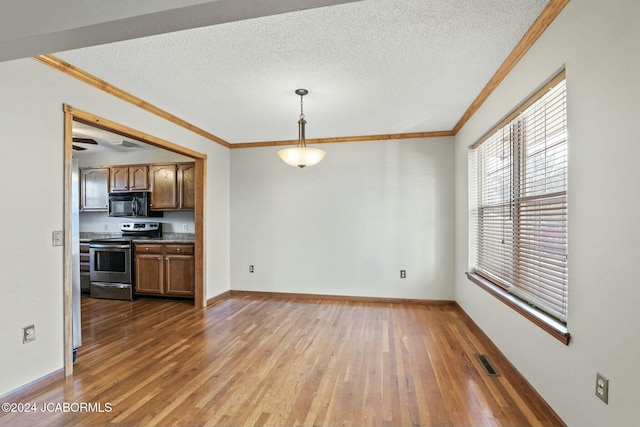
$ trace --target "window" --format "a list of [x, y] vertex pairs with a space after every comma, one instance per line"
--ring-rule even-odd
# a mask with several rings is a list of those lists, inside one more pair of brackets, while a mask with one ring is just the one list
[[472, 146], [470, 158], [475, 236], [475, 278], [499, 286], [498, 292], [506, 292], [509, 299], [533, 307], [538, 319], [552, 319], [548, 323], [561, 325], [557, 329], [566, 336], [567, 302], [568, 287], [567, 270], [567, 138], [565, 81], [564, 71]]

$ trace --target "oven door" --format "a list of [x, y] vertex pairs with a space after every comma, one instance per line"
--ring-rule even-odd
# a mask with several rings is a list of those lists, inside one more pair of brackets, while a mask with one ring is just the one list
[[90, 243], [90, 282], [104, 282], [130, 284], [132, 283], [131, 255], [131, 246], [127, 243]]

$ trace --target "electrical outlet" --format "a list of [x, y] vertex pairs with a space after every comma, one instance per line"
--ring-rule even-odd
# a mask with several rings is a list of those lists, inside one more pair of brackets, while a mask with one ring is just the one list
[[23, 329], [23, 344], [30, 342], [35, 341], [35, 328], [34, 324], [29, 326], [21, 328]]
[[186, 223], [185, 222], [182, 226], [182, 230], [184, 231], [188, 231], [188, 224]]
[[596, 384], [596, 388], [595, 393], [597, 397], [601, 399], [604, 403], [608, 404], [608, 402], [609, 380], [601, 374], [597, 372]]
[[110, 224], [106, 223], [104, 225], [104, 230], [107, 231], [109, 230], [109, 225]]
[[406, 279], [406, 270], [400, 270], [400, 278], [404, 279], [405, 277]]
[[254, 266], [252, 265], [249, 266], [249, 271], [250, 273], [254, 273]]

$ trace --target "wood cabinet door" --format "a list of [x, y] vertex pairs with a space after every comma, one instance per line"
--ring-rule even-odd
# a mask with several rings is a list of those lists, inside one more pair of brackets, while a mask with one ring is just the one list
[[136, 293], [143, 294], [160, 295], [164, 293], [164, 277], [163, 258], [162, 254], [137, 254], [135, 258], [135, 275], [136, 279], [135, 283]]
[[85, 211], [106, 211], [108, 207], [109, 177], [109, 168], [88, 168], [80, 170], [80, 210]]
[[166, 255], [165, 257], [165, 266], [166, 270], [165, 283], [165, 294], [179, 296], [194, 296], [194, 257], [191, 255]]
[[176, 209], [178, 205], [177, 176], [177, 164], [168, 164], [166, 165], [151, 165], [149, 170], [151, 197], [151, 210]]
[[129, 167], [128, 176], [128, 189], [131, 190], [141, 191], [149, 189], [148, 174], [148, 165], [135, 165]]
[[178, 177], [179, 199], [179, 205], [180, 209], [195, 209], [195, 163], [184, 163], [178, 165]]
[[129, 173], [129, 166], [116, 166], [110, 168], [110, 192], [125, 191], [129, 191], [129, 179], [128, 175]]

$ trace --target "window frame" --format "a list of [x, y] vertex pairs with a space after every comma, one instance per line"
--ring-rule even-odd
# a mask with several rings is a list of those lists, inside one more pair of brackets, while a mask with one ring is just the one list
[[[514, 206], [524, 199], [526, 180], [519, 176], [521, 169], [529, 164], [520, 160], [516, 152], [528, 147], [520, 132], [513, 133], [514, 128], [521, 128], [523, 123], [521, 114], [546, 94], [549, 90], [566, 80], [566, 72], [562, 70], [485, 134], [470, 147], [469, 173], [474, 182], [470, 183], [471, 207], [477, 213], [471, 217], [471, 243], [473, 250], [473, 268], [471, 272], [466, 273], [469, 280], [483, 289], [568, 346], [571, 336], [567, 329], [566, 318], [567, 303], [564, 297], [560, 311], [544, 309], [535, 306], [536, 294], [522, 296], [520, 289], [528, 285], [514, 282], [507, 285], [489, 274], [477, 271], [478, 260], [477, 256], [480, 225], [480, 215], [485, 213], [489, 205], [478, 203], [479, 190], [477, 186], [478, 176], [474, 175], [479, 161], [477, 157], [478, 147], [488, 140], [495, 137], [502, 131], [502, 135], [496, 138], [504, 138], [506, 131], [508, 140], [507, 144], [514, 152], [509, 153], [509, 189], [520, 188], [510, 195], [508, 202]], [[564, 190], [561, 196], [564, 210], [561, 216], [565, 224], [565, 233], [562, 240], [566, 248], [568, 241], [568, 228], [566, 228], [567, 212], [566, 208], [567, 198], [566, 181], [568, 177], [566, 170], [568, 163], [565, 150], [564, 164]], [[507, 255], [507, 263], [512, 265], [510, 274], [515, 275], [523, 254], [519, 252], [519, 256]], [[516, 247], [522, 244], [522, 237], [513, 238], [512, 247], [507, 247], [506, 253], [517, 251]], [[564, 120], [562, 130], [566, 136], [566, 85], [563, 94]], [[549, 192], [537, 197], [543, 200], [553, 195]], [[569, 281], [565, 280], [563, 292], [567, 293]], [[487, 222], [483, 222], [483, 232], [486, 233]], [[519, 230], [514, 226], [511, 232], [515, 235]], [[545, 163], [544, 169], [545, 175], [549, 169]], [[568, 272], [566, 263], [563, 271]], [[516, 214], [519, 221], [520, 210]], [[547, 123], [543, 125], [546, 132]]]

